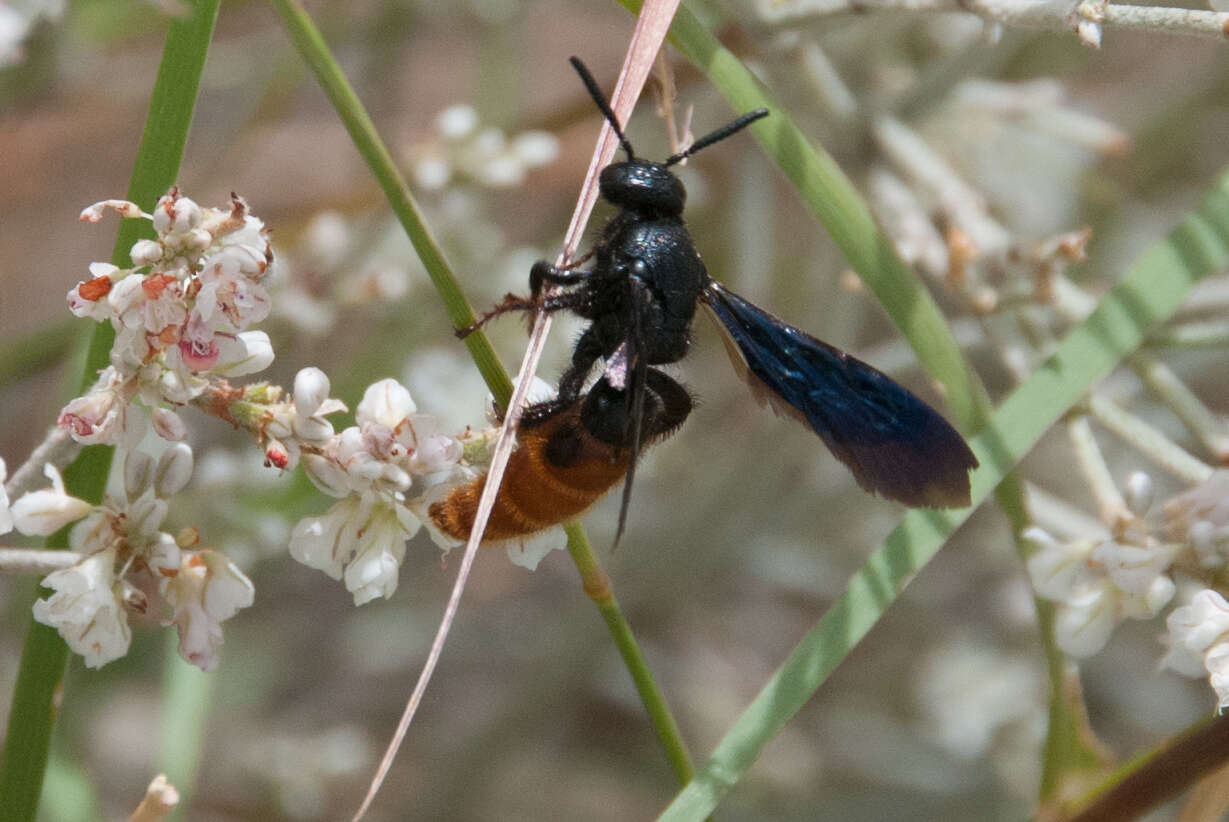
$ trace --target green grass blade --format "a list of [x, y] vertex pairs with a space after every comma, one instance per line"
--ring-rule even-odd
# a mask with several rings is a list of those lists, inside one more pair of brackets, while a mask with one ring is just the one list
[[[128, 198], [148, 210], [175, 181], [192, 116], [199, 82], [217, 14], [218, 0], [196, 0], [191, 16], [172, 21], [151, 98], [147, 121], [129, 185]], [[53, 696], [62, 678], [68, 649], [55, 631], [31, 620], [17, 676], [0, 769], [0, 821], [5, 822], [30, 822], [36, 815], [54, 720]], [[104, 446], [86, 447], [64, 474], [68, 493], [93, 502], [101, 501], [111, 462], [112, 449]], [[106, 365], [114, 331], [105, 323], [95, 326], [82, 379], [83, 388], [92, 385], [98, 370]], [[130, 264], [128, 251], [145, 222], [122, 221], [112, 261], [121, 266]], [[49, 548], [67, 546], [67, 528], [47, 541]]]
[[[353, 143], [377, 181], [425, 268], [444, 304], [454, 328], [464, 328], [476, 321], [476, 316], [436, 240], [430, 231], [408, 186], [360, 100], [331, 53], [320, 32], [301, 4], [295, 0], [273, 0], [297, 52], [311, 70], [342, 121]], [[512, 391], [511, 381], [484, 332], [479, 330], [468, 335], [464, 341], [479, 371], [498, 402], [506, 406]]]
[[[992, 409], [988, 394], [962, 356], [941, 313], [920, 278], [900, 258], [889, 240], [878, 228], [866, 203], [833, 159], [820, 146], [812, 144], [751, 73], [702, 26], [684, 6], [675, 17], [670, 41], [705, 74], [737, 112], [765, 106], [773, 114], [751, 129], [794, 186], [806, 207], [822, 224], [912, 346], [925, 369], [944, 386], [948, 404], [964, 431], [979, 431], [987, 422]], [[1054, 609], [1050, 603], [1037, 600], [1038, 622], [1052, 691], [1046, 756], [1043, 768], [1043, 798], [1048, 798], [1064, 773], [1085, 768], [1099, 760], [1079, 689], [1062, 686], [1068, 664], [1051, 636]], [[1029, 524], [1019, 478], [1010, 473], [1000, 481], [994, 495], [1017, 535]], [[631, 9], [638, 5], [632, 0], [620, 0]]]
[[[974, 505], [983, 500], [1062, 414], [1142, 343], [1148, 331], [1174, 314], [1195, 281], [1229, 264], [1229, 172], [1224, 172], [1206, 201], [1164, 240], [1151, 248], [1131, 269], [1126, 278], [1100, 301], [1096, 310], [1064, 340], [1057, 352], [1003, 403], [984, 432], [971, 443], [982, 465], [971, 478]], [[719, 743], [709, 761], [659, 818], [672, 822], [704, 819], [750, 766], [768, 742], [802, 706], [855, 645], [866, 634], [911, 579], [968, 516], [970, 510], [952, 512], [912, 511], [855, 575], [839, 599], [806, 636]]]

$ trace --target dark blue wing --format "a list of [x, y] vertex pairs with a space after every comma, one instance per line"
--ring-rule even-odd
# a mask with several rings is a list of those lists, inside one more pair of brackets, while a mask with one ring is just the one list
[[911, 506], [943, 508], [967, 506], [970, 502], [968, 472], [979, 464], [961, 436], [932, 408], [875, 368], [787, 324], [711, 280], [703, 299], [722, 325], [732, 360], [761, 400], [809, 425], [854, 475], [860, 486]]

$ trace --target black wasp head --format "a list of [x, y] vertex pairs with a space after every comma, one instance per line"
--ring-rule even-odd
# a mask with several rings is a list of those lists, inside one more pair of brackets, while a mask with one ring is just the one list
[[687, 196], [683, 184], [664, 164], [647, 162], [632, 159], [628, 161], [613, 163], [605, 167], [600, 173], [599, 186], [601, 194], [606, 200], [619, 207], [650, 216], [681, 216]]
[[768, 114], [767, 109], [757, 109], [741, 116], [734, 121], [695, 141], [691, 146], [660, 163], [649, 162], [637, 159], [607, 99], [587, 68], [579, 58], [571, 57], [570, 62], [581, 78], [593, 100], [611, 126], [628, 158], [625, 162], [613, 163], [602, 170], [599, 180], [599, 188], [603, 197], [616, 206], [649, 216], [681, 216], [686, 198], [683, 184], [668, 168], [702, 149], [735, 133]]

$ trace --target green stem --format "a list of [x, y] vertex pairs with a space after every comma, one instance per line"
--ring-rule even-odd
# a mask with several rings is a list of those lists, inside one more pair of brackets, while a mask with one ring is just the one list
[[[345, 125], [355, 145], [380, 184], [442, 298], [455, 328], [461, 329], [473, 323], [476, 318], [441, 250], [431, 235], [409, 189], [361, 103], [330, 52], [318, 29], [296, 0], [273, 0], [297, 50], [315, 75]], [[625, 660], [647, 709], [651, 722], [681, 783], [690, 778], [691, 766], [683, 740], [640, 651], [628, 623], [606, 581], [607, 596], [595, 602]], [[466, 336], [465, 342], [483, 378], [499, 403], [506, 405], [511, 395], [511, 382], [484, 333], [480, 329]], [[582, 528], [576, 523], [568, 523], [569, 548], [588, 592], [598, 577], [605, 578]]]
[[681, 732], [655, 680], [615, 597], [608, 578], [598, 562], [586, 534], [578, 524], [573, 522], [564, 527], [569, 537], [569, 550], [581, 576], [585, 592], [598, 608], [631, 675], [680, 785], [686, 785], [694, 775], [694, 766], [683, 741]]
[[[453, 326], [462, 329], [472, 324], [476, 317], [441, 249], [429, 229], [405, 181], [360, 100], [331, 53], [320, 32], [301, 4], [293, 0], [273, 0], [296, 50], [314, 74], [347, 130], [355, 146], [376, 179], [416, 251], [444, 304]], [[511, 394], [511, 382], [485, 334], [480, 329], [465, 337], [465, 343], [481, 374], [498, 401], [505, 405]]]
[[[195, 0], [191, 16], [175, 20], [170, 25], [128, 191], [127, 198], [150, 211], [158, 197], [174, 184], [190, 124], [199, 82], [217, 14], [218, 0]], [[5, 822], [30, 822], [36, 815], [55, 715], [52, 701], [62, 678], [68, 649], [55, 631], [31, 620], [17, 677], [0, 768], [0, 821]], [[113, 448], [90, 445], [64, 473], [67, 492], [90, 502], [101, 502], [110, 467]], [[98, 370], [106, 366], [114, 334], [109, 323], [95, 325], [81, 382], [83, 391], [93, 384]], [[146, 225], [144, 221], [126, 220], [121, 222], [112, 262], [120, 266], [130, 265], [128, 251]], [[48, 547], [67, 547], [67, 528], [47, 540]]]

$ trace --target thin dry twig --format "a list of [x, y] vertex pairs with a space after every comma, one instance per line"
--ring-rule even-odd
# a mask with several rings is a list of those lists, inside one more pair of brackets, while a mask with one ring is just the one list
[[[1229, 38], [1229, 13], [1206, 10], [1110, 3], [1100, 0], [1074, 0], [1069, 4], [1050, 3], [1045, 0], [793, 0], [789, 2], [763, 0], [758, 4], [761, 20], [774, 25], [796, 25], [829, 15], [880, 11], [912, 12], [966, 11], [995, 23], [1053, 30], [1075, 31], [1086, 45], [1098, 46], [1100, 42], [1100, 27], [1108, 27], [1224, 39]], [[1095, 39], [1086, 30], [1089, 25], [1097, 27]]]

